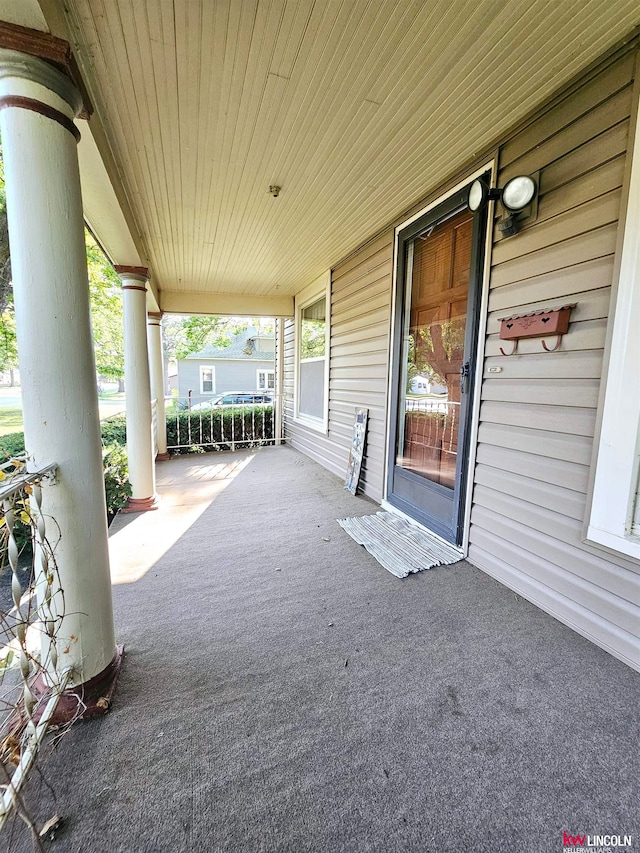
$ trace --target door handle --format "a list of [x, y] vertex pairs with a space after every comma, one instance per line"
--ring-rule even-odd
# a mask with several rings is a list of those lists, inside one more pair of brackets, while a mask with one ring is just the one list
[[466, 361], [461, 365], [460, 370], [460, 386], [461, 394], [467, 393], [468, 389], [470, 374], [470, 362]]

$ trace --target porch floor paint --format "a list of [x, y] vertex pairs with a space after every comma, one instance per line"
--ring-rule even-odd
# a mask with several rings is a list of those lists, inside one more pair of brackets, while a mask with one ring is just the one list
[[454, 547], [414, 524], [392, 513], [383, 511], [370, 515], [336, 520], [343, 530], [357, 543], [365, 547], [381, 566], [395, 576], [402, 579], [411, 574], [439, 566], [450, 565], [460, 561], [460, 552]]
[[[118, 518], [112, 532], [117, 636], [127, 651], [112, 712], [102, 720], [77, 724], [53, 750], [46, 747], [39, 764], [56, 798], [34, 772], [24, 797], [40, 826], [57, 812], [66, 824], [48, 850], [64, 853], [182, 851], [245, 853], [357, 851], [429, 853], [561, 851], [564, 834], [632, 834], [634, 849], [640, 837], [637, 747], [640, 728], [640, 677], [633, 671], [466, 563], [409, 576], [403, 583], [375, 567], [371, 555], [337, 530], [335, 518], [373, 512], [372, 502], [346, 493], [340, 480], [287, 446], [244, 453], [181, 457], [158, 465], [162, 505], [157, 512]], [[33, 850], [19, 819], [0, 841], [1, 849]]]

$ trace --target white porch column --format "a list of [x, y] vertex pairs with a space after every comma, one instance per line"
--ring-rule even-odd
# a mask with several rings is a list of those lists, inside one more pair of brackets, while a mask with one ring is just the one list
[[152, 431], [151, 391], [146, 328], [146, 283], [148, 279], [148, 269], [141, 267], [115, 266], [122, 282], [124, 327], [124, 345], [127, 448], [129, 478], [132, 488], [132, 495], [124, 511], [133, 512], [157, 509], [157, 496], [155, 490], [155, 470]]
[[43, 483], [42, 506], [64, 596], [57, 596], [58, 611], [64, 610], [57, 642], [59, 671], [73, 665], [72, 685], [84, 684], [86, 701], [97, 682], [105, 696], [104, 685], [115, 677], [121, 656], [116, 649], [113, 619], [100, 427], [90, 317], [83, 216], [76, 144], [79, 134], [72, 121], [81, 107], [80, 95], [68, 77], [43, 60], [12, 50], [0, 49], [0, 128], [3, 149], [16, 322], [22, 390], [25, 442], [29, 456], [28, 469], [34, 471], [51, 463], [58, 463], [57, 484]]
[[279, 317], [276, 321], [276, 370], [274, 415], [275, 419], [275, 443], [280, 446], [284, 440], [284, 319]]
[[151, 391], [151, 397], [156, 400], [156, 417], [157, 459], [164, 462], [170, 458], [167, 452], [164, 367], [162, 341], [162, 313], [148, 312], [147, 333], [149, 356]]

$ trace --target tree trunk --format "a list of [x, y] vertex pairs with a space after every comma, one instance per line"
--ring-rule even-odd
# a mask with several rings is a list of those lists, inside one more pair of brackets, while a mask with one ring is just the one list
[[118, 393], [124, 393], [125, 389], [124, 379], [122, 378], [118, 378]]

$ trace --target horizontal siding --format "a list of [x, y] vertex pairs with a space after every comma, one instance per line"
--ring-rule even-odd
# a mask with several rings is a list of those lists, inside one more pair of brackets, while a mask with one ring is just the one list
[[[603, 287], [596, 290], [570, 294], [571, 298], [576, 300], [571, 316], [571, 320], [573, 324], [596, 319], [608, 319], [610, 296], [610, 287]], [[500, 321], [507, 311], [489, 312], [487, 328], [488, 334], [499, 334], [500, 328]], [[537, 300], [536, 302], [526, 303], [522, 306], [529, 311], [534, 311], [546, 307], [546, 300]]]
[[477, 448], [476, 462], [478, 466], [485, 465], [494, 469], [509, 471], [514, 479], [519, 477], [538, 480], [547, 483], [564, 487], [585, 494], [588, 485], [589, 475], [589, 465], [564, 459], [556, 459], [516, 449], [507, 448], [501, 445], [492, 445], [485, 442]]
[[565, 379], [546, 379], [531, 378], [512, 380], [506, 379], [488, 379], [483, 384], [481, 395], [482, 399], [515, 403], [529, 404], [532, 415], [542, 412], [543, 420], [545, 411], [533, 408], [533, 404], [543, 404], [557, 407], [561, 406], [596, 407], [600, 382], [596, 379], [574, 379], [569, 382]]
[[591, 460], [592, 440], [588, 437], [579, 436], [572, 434], [555, 432], [541, 428], [545, 424], [540, 424], [535, 427], [523, 427], [501, 424], [494, 424], [480, 420], [478, 443], [487, 443], [496, 448], [502, 448], [530, 453], [556, 460], [564, 460], [584, 465], [589, 465]]
[[487, 465], [478, 465], [475, 474], [475, 480], [476, 484], [501, 495], [543, 505], [552, 511], [561, 513], [573, 519], [579, 520], [584, 516], [585, 502], [584, 494], [578, 491], [521, 475], [516, 476], [509, 470]]
[[637, 633], [625, 631], [619, 628], [610, 620], [595, 611], [581, 605], [573, 597], [573, 590], [567, 595], [557, 592], [542, 581], [536, 580], [536, 570], [522, 571], [517, 568], [518, 562], [510, 552], [506, 561], [495, 553], [495, 549], [487, 550], [483, 549], [480, 534], [478, 543], [471, 543], [469, 550], [469, 561], [505, 585], [511, 588], [536, 605], [634, 668], [638, 670], [638, 652]]
[[598, 73], [594, 74], [561, 100], [560, 108], [556, 107], [545, 112], [535, 123], [503, 145], [500, 152], [502, 167], [506, 170], [509, 165], [520, 159], [549, 139], [554, 138], [574, 122], [581, 119], [599, 105], [619, 93], [628, 91], [628, 84], [633, 76], [636, 57], [635, 52], [628, 52]]
[[[640, 670], [640, 568], [633, 560], [611, 556], [582, 542], [610, 299], [632, 103], [634, 52], [615, 62], [523, 130], [500, 150], [499, 186], [514, 175], [541, 171], [538, 216], [515, 238], [505, 239], [494, 229], [485, 354], [470, 535], [469, 560]], [[556, 353], [543, 352], [540, 338], [520, 341], [516, 355], [508, 356], [512, 345], [499, 339], [500, 318], [575, 302], [569, 329]]]
[[[603, 355], [601, 351], [584, 350], [572, 351], [561, 351], [553, 353], [544, 353], [541, 348], [537, 353], [531, 355], [525, 360], [515, 358], [499, 356], [491, 360], [490, 367], [499, 367], [504, 378], [528, 378], [532, 375], [532, 371], [537, 378], [542, 379], [600, 378], [602, 369]], [[493, 378], [495, 374], [491, 373], [485, 373], [485, 378]]]
[[584, 231], [560, 244], [543, 248], [514, 259], [495, 268], [492, 273], [492, 286], [498, 287], [506, 284], [510, 284], [545, 273], [554, 274], [560, 270], [600, 258], [612, 256], [615, 252], [617, 236], [617, 223], [612, 223], [604, 227], [590, 230], [590, 222], [586, 217], [583, 225]]
[[524, 146], [529, 149], [515, 159], [511, 159], [514, 150], [515, 140], [500, 149], [502, 177], [507, 180], [515, 175], [528, 173], [545, 168], [614, 127], [619, 123], [629, 119], [633, 90], [630, 84], [633, 78], [635, 59], [634, 54], [628, 54], [611, 72], [618, 75], [614, 85], [621, 87], [612, 94], [609, 87], [602, 85], [603, 78], [595, 79], [592, 86], [568, 97], [520, 134]]
[[386, 419], [393, 243], [391, 230], [366, 246], [332, 272], [330, 372], [329, 391], [329, 428], [326, 436], [294, 421], [294, 368], [295, 346], [293, 322], [288, 322], [285, 342], [286, 436], [288, 442], [339, 476], [345, 476], [353, 428], [355, 407], [369, 408], [367, 440], [361, 475], [361, 484], [365, 494], [377, 501], [382, 500], [386, 431]]
[[598, 256], [593, 260], [573, 263], [567, 267], [554, 270], [549, 273], [519, 279], [509, 280], [501, 286], [495, 271], [489, 298], [489, 312], [499, 311], [504, 315], [515, 305], [521, 306], [545, 302], [550, 299], [556, 299], [609, 287], [613, 273], [613, 255]]
[[[543, 400], [544, 405], [521, 405], [525, 400], [499, 401], [489, 400], [482, 405], [480, 414], [481, 422], [525, 427], [541, 425], [545, 430], [564, 433], [570, 432], [574, 435], [594, 437], [595, 411], [589, 408], [558, 405], [551, 405], [550, 401]], [[501, 387], [499, 392], [504, 393], [505, 389]], [[539, 389], [545, 387], [536, 383]], [[551, 380], [556, 383], [562, 380]], [[545, 389], [542, 398], [547, 394]]]
[[591, 233], [611, 223], [617, 223], [620, 207], [621, 191], [618, 189], [569, 210], [546, 221], [537, 221], [534, 227], [524, 230], [517, 241], [510, 239], [499, 240], [494, 250], [493, 260], [495, 265], [516, 259], [521, 261], [530, 253], [543, 249], [547, 254], [554, 245], [564, 244], [567, 240]]

